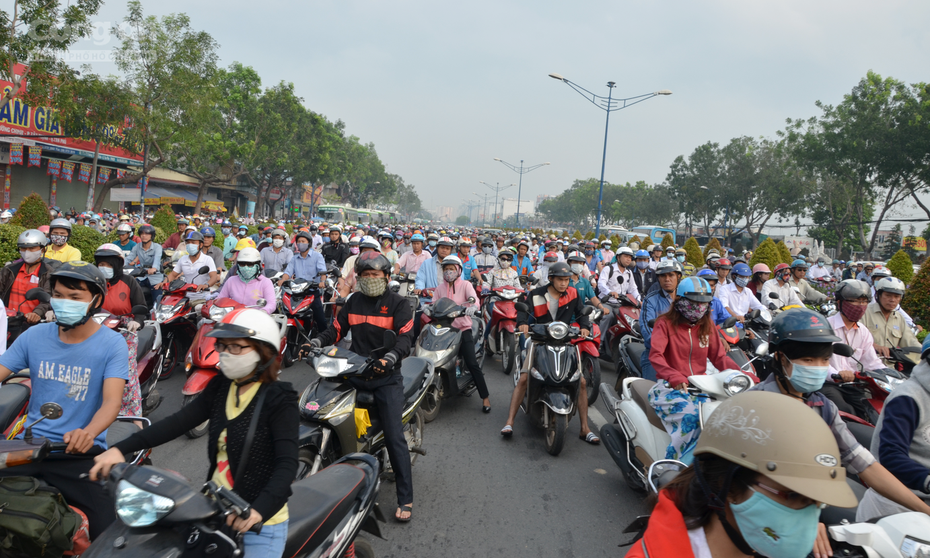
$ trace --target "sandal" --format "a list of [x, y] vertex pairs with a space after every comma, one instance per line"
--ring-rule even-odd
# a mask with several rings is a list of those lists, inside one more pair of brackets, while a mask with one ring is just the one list
[[398, 512], [403, 513], [407, 513], [411, 514], [405, 518], [399, 517], [395, 512], [395, 519], [399, 522], [404, 523], [409, 522], [412, 518], [412, 504], [407, 504], [398, 507]]
[[511, 437], [513, 433], [513, 429], [511, 425], [505, 425], [502, 429], [500, 433], [502, 433], [500, 434], [506, 438], [507, 438]]
[[598, 436], [593, 433], [595, 432], [590, 431], [585, 435], [579, 435], [580, 439], [590, 444], [595, 445], [600, 445], [600, 440]]

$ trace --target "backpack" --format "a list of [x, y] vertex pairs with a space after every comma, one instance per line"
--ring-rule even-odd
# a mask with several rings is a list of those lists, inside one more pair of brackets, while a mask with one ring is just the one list
[[79, 516], [71, 510], [61, 494], [56, 488], [42, 485], [33, 477], [7, 477], [0, 479], [0, 553], [7, 554], [29, 556], [57, 557], [72, 549], [72, 538], [81, 523]]

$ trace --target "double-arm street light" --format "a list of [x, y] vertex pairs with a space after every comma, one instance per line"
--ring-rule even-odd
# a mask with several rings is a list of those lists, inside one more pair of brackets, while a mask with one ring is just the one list
[[610, 113], [644, 101], [655, 96], [673, 94], [668, 90], [663, 90], [628, 98], [612, 99], [612, 90], [615, 86], [615, 82], [610, 81], [606, 84], [609, 89], [607, 97], [597, 95], [570, 81], [557, 73], [550, 73], [549, 76], [566, 84], [584, 97], [597, 107], [606, 111], [605, 135], [602, 161], [595, 236], [599, 238], [600, 228], [605, 165]]
[[495, 192], [495, 204], [494, 208], [495, 214], [494, 224], [497, 225], [497, 206], [498, 196], [500, 192], [507, 189], [517, 184], [513, 183], [505, 186], [501, 186], [497, 183], [493, 185], [483, 181], [479, 181], [479, 182]]
[[483, 212], [481, 216], [481, 220], [482, 224], [486, 221], [487, 217], [487, 213], [488, 195], [490, 195], [486, 193], [480, 194], [476, 192], [472, 193], [479, 198], [484, 200], [483, 207]]
[[524, 167], [522, 158], [520, 161], [520, 166], [518, 167], [499, 158], [494, 158], [494, 160], [503, 164], [520, 175], [519, 180], [517, 204], [516, 217], [516, 227], [519, 228], [520, 204], [522, 193], [522, 175], [544, 166], [547, 166], [551, 163], [547, 162], [528, 167]]

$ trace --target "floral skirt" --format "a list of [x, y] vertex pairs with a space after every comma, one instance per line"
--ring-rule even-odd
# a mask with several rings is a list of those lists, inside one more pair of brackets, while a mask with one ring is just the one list
[[136, 333], [131, 333], [123, 330], [122, 334], [126, 340], [128, 348], [129, 379], [124, 388], [122, 399], [122, 405], [118, 415], [125, 416], [142, 416], [141, 392], [139, 382], [139, 376], [137, 366], [137, 357], [138, 337]]
[[661, 419], [667, 431], [671, 438], [671, 442], [666, 451], [665, 459], [677, 459], [689, 465], [693, 458], [692, 453], [696, 445], [700, 432], [699, 405], [710, 400], [706, 395], [692, 395], [685, 391], [679, 391], [667, 386], [666, 382], [658, 381], [648, 393], [648, 401]]

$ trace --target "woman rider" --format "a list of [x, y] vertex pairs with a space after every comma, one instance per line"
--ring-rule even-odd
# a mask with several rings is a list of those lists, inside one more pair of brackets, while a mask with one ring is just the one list
[[[232, 489], [252, 505], [251, 516], [246, 520], [230, 514], [226, 523], [242, 534], [246, 557], [282, 557], [284, 550], [288, 525], [287, 499], [292, 493], [290, 486], [298, 470], [298, 428], [299, 422], [298, 395], [289, 382], [278, 382], [280, 334], [279, 326], [265, 311], [254, 309], [237, 309], [225, 316], [207, 336], [215, 338], [221, 374], [214, 377], [199, 396], [179, 411], [124, 440], [95, 458], [96, 463], [90, 472], [91, 481], [107, 476], [112, 465], [124, 462], [123, 451], [156, 447], [172, 440], [209, 419], [208, 457], [210, 465], [208, 479], [227, 489]], [[251, 446], [244, 448], [246, 435], [257, 413], [257, 421]], [[258, 522], [264, 522], [260, 534], [247, 531]]]
[[269, 314], [273, 313], [276, 307], [276, 298], [273, 283], [262, 274], [261, 258], [257, 249], [250, 247], [245, 247], [238, 254], [235, 274], [228, 277], [218, 294], [218, 298], [228, 297], [246, 306], [253, 306], [257, 304], [259, 299], [265, 299], [263, 310]]
[[[482, 399], [484, 413], [490, 413], [489, 391], [475, 353], [475, 341], [472, 336], [472, 318], [479, 309], [477, 305], [477, 296], [473, 287], [470, 282], [461, 279], [462, 269], [461, 260], [456, 256], [448, 256], [442, 260], [443, 280], [434, 291], [433, 298], [434, 303], [442, 298], [448, 298], [457, 304], [466, 307], [466, 315], [455, 319], [451, 325], [461, 331], [461, 336], [460, 354], [471, 372], [479, 395]], [[472, 302], [468, 302], [469, 298], [473, 298]]]
[[661, 490], [643, 538], [634, 543], [626, 558], [676, 556], [684, 558], [738, 556], [765, 556], [771, 558], [802, 558], [815, 551], [817, 555], [829, 555], [817, 540], [820, 509], [823, 505], [854, 507], [858, 502], [845, 480], [846, 472], [839, 464], [840, 452], [830, 431], [816, 413], [801, 402], [767, 392], [745, 392], [724, 401], [709, 417], [694, 452], [694, 462]]
[[675, 299], [668, 311], [657, 318], [651, 337], [650, 361], [656, 372], [658, 381], [649, 391], [648, 400], [662, 420], [672, 440], [666, 452], [666, 459], [677, 459], [689, 464], [700, 429], [699, 424], [699, 403], [707, 400], [705, 395], [691, 395], [688, 391], [688, 376], [705, 374], [708, 359], [718, 370], [739, 369], [736, 363], [727, 356], [726, 349], [713, 323], [709, 310], [713, 296], [709, 284], [701, 278], [690, 277], [681, 280], [678, 286]]
[[765, 263], [759, 263], [752, 267], [752, 277], [747, 287], [752, 291], [756, 298], [762, 302], [767, 306], [768, 301], [761, 301], [762, 286], [771, 278], [771, 270]]

